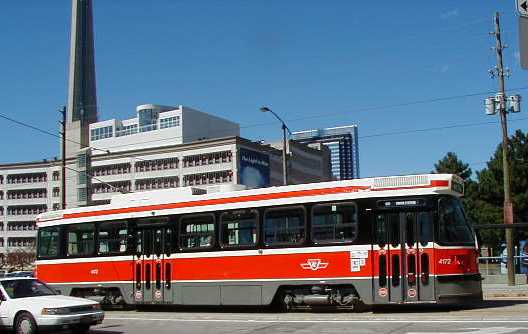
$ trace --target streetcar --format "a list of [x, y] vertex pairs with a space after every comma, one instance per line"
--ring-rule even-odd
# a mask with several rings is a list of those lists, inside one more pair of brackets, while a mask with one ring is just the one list
[[460, 198], [463, 194], [463, 181], [454, 174], [425, 174], [382, 177], [293, 185], [246, 190], [237, 185], [225, 185], [207, 190], [191, 187], [122, 194], [113, 197], [110, 204], [43, 213], [37, 217], [38, 232], [36, 276], [67, 295], [99, 299], [102, 303], [140, 305], [278, 305], [285, 310], [297, 307], [329, 305], [354, 308], [370, 305], [418, 303], [458, 303], [482, 299], [481, 277], [478, 270], [478, 247], [474, 231], [465, 216]]

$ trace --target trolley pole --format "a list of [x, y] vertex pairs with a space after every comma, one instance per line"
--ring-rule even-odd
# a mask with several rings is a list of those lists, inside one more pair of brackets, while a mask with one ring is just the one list
[[[505, 93], [505, 82], [504, 78], [507, 74], [504, 68], [503, 61], [503, 51], [505, 47], [502, 43], [500, 26], [499, 13], [496, 11], [494, 20], [495, 22], [495, 30], [492, 34], [496, 36], [496, 45], [495, 49], [497, 57], [497, 65], [494, 74], [498, 77], [499, 89], [496, 99], [501, 123], [502, 133], [502, 151], [503, 173], [504, 195], [504, 201], [503, 214], [504, 224], [513, 224], [513, 206], [511, 200], [509, 154], [509, 144], [507, 122], [507, 97]], [[514, 228], [507, 228], [505, 232], [507, 251], [507, 259], [508, 285], [512, 286], [515, 285], [514, 244]]]
[[66, 107], [64, 106], [58, 111], [62, 114], [61, 129], [62, 152], [61, 157], [62, 162], [61, 165], [62, 166], [61, 173], [61, 205], [62, 209], [66, 209], [66, 151]]

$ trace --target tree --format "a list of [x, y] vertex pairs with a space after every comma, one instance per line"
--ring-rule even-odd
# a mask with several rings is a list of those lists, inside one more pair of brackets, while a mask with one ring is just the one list
[[19, 249], [8, 253], [5, 259], [5, 264], [10, 268], [17, 270], [23, 270], [27, 268], [30, 268], [35, 261], [36, 255], [34, 251], [30, 251], [21, 249]]
[[[504, 203], [503, 183], [502, 144], [499, 144], [494, 154], [487, 163], [487, 167], [476, 173], [477, 180], [472, 190], [468, 194], [464, 203], [468, 217], [475, 224], [503, 224], [503, 201]], [[520, 130], [517, 130], [513, 136], [509, 139], [509, 143], [511, 178], [511, 192], [514, 211], [514, 222], [528, 222], [528, 136]], [[480, 231], [482, 241], [484, 244], [497, 249], [504, 240], [504, 231], [500, 229], [484, 229]]]
[[[514, 222], [528, 222], [528, 136], [519, 129], [509, 140], [511, 187], [511, 192], [514, 209]], [[500, 144], [487, 164], [487, 168], [477, 173], [479, 188], [481, 199], [492, 205], [502, 208], [504, 200], [503, 189], [502, 143]]]
[[445, 156], [434, 165], [436, 173], [441, 173], [454, 174], [459, 176], [463, 179], [465, 184], [464, 195], [462, 200], [468, 217], [470, 221], [475, 222], [481, 221], [480, 212], [482, 204], [479, 200], [478, 189], [478, 183], [470, 179], [472, 171], [468, 164], [459, 159], [456, 153], [452, 152], [448, 152]]
[[469, 180], [470, 176], [471, 176], [472, 172], [471, 168], [469, 168], [469, 164], [466, 164], [459, 160], [455, 152], [448, 152], [444, 158], [440, 160], [434, 165], [436, 173], [440, 173], [455, 174], [461, 177], [464, 181]]

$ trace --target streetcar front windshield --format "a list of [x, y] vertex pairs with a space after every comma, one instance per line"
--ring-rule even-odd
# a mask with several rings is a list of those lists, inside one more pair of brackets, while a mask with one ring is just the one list
[[460, 199], [451, 197], [452, 198], [443, 198], [439, 200], [438, 209], [438, 241], [440, 244], [461, 245], [474, 245], [474, 232], [466, 218]]

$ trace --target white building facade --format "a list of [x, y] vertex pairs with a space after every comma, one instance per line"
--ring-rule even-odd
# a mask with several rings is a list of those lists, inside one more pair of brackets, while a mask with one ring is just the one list
[[[77, 155], [66, 160], [66, 208], [107, 203], [113, 195], [123, 192], [138, 192], [150, 190], [191, 186], [201, 188], [216, 187], [227, 184], [242, 184], [249, 188], [267, 187], [282, 184], [282, 153], [280, 149], [239, 137], [239, 124], [183, 106], [173, 107], [153, 105], [142, 105], [137, 108], [137, 117], [125, 120], [108, 120], [90, 124], [90, 147], [80, 150]], [[0, 254], [17, 249], [34, 248], [36, 233], [35, 218], [38, 213], [61, 209], [61, 160], [39, 162], [4, 164], [0, 165]], [[288, 147], [289, 184], [316, 182], [331, 180], [329, 150], [319, 150], [292, 141]]]
[[32, 163], [17, 163], [0, 165], [0, 254], [4, 254], [13, 249], [24, 249], [33, 248], [35, 244], [36, 229], [35, 220], [36, 215], [43, 212], [60, 209], [60, 167], [58, 161], [45, 161]]

